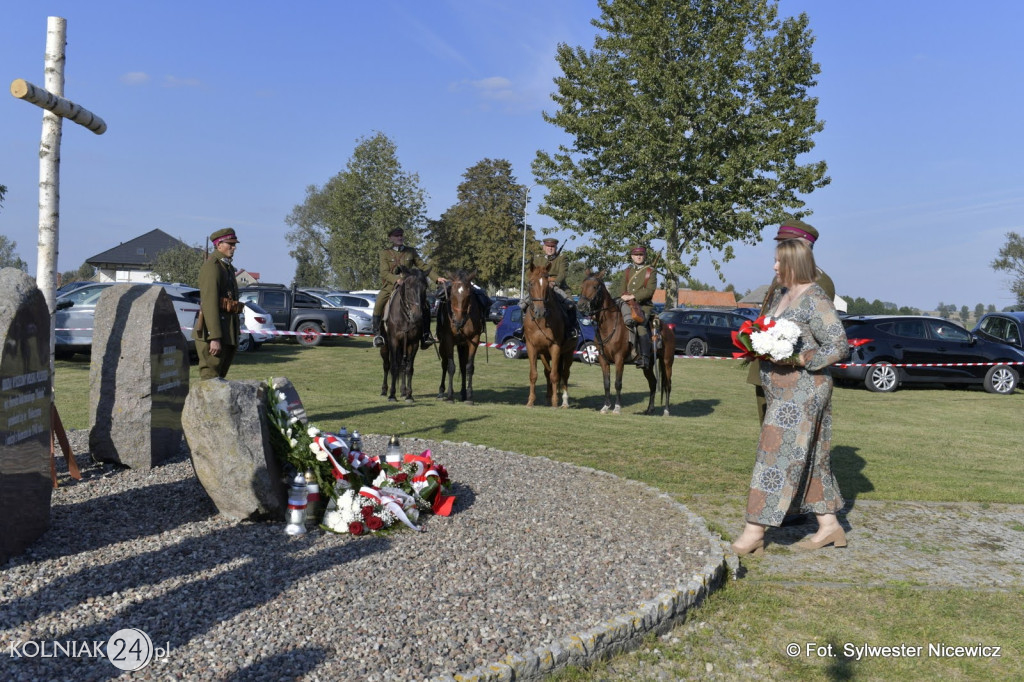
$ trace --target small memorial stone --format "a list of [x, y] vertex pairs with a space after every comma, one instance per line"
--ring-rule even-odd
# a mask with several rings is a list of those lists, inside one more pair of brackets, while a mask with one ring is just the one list
[[146, 469], [162, 464], [179, 452], [182, 438], [181, 415], [189, 385], [189, 367], [187, 347], [170, 297], [162, 287], [143, 285], [114, 285], [103, 292], [96, 307], [90, 371], [90, 451], [95, 459], [117, 463], [131, 468]]
[[50, 318], [44, 297], [29, 276], [17, 269], [5, 268], [0, 271], [0, 401], [2, 407], [0, 426], [0, 564], [20, 553], [49, 528], [52, 486], [49, 443], [51, 428]]
[[[287, 503], [287, 490], [283, 483], [281, 469], [271, 448], [264, 402], [265, 383], [253, 381], [233, 381], [215, 378], [193, 384], [185, 404], [182, 421], [196, 475], [220, 513], [234, 519], [283, 521]], [[302, 408], [295, 389], [289, 383], [275, 385]]]

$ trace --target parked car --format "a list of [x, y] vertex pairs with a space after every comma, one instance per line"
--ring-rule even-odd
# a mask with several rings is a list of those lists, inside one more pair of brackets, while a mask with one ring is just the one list
[[349, 313], [348, 334], [369, 334], [372, 330], [372, 314], [375, 302], [375, 297], [371, 298], [361, 295], [354, 295], [342, 292], [323, 289], [301, 289], [299, 290], [316, 298], [326, 307], [344, 308]]
[[741, 315], [748, 318], [752, 320], [757, 319], [760, 315], [760, 308], [741, 307], [737, 307], [731, 310], [733, 313]]
[[[891, 392], [903, 384], [922, 383], [955, 384], [980, 384], [990, 393], [1011, 394], [1018, 384], [1020, 365], [991, 365], [1000, 362], [1024, 362], [1024, 351], [1006, 343], [989, 340], [945, 319], [923, 316], [856, 315], [844, 318], [843, 322], [851, 349], [851, 354], [846, 363], [833, 366], [830, 373], [840, 382], [862, 382], [870, 391]], [[952, 363], [959, 366], [900, 366], [899, 365], [936, 364]], [[966, 363], [985, 363], [978, 366], [966, 366]]]
[[706, 355], [730, 357], [736, 349], [732, 340], [731, 333], [739, 329], [742, 324], [750, 318], [746, 315], [729, 311], [676, 308], [665, 312], [659, 316], [663, 322], [673, 325], [677, 349], [681, 349], [687, 356], [701, 357]]
[[1005, 343], [1024, 350], [1024, 311], [1015, 312], [1004, 312], [990, 313], [983, 315], [975, 326], [974, 333], [988, 340]]
[[[91, 352], [95, 312], [95, 308], [103, 291], [116, 283], [113, 282], [91, 282], [86, 285], [75, 288], [57, 297], [55, 302], [56, 312], [54, 320], [55, 336], [55, 356], [66, 360], [76, 353], [87, 353]], [[146, 286], [162, 286], [169, 294], [190, 352], [194, 352], [194, 342], [191, 335], [192, 328], [199, 311], [199, 290], [185, 285], [164, 283], [130, 283]]]
[[280, 331], [289, 331], [296, 332], [295, 338], [300, 345], [311, 347], [319, 345], [325, 339], [321, 334], [345, 333], [349, 332], [349, 315], [346, 309], [326, 306], [312, 295], [278, 284], [259, 284], [245, 287], [240, 290], [239, 297], [241, 301], [255, 302], [271, 314], [275, 327]]
[[272, 316], [257, 304], [251, 301], [246, 301], [242, 316], [239, 339], [238, 351], [245, 352], [258, 350], [263, 343], [277, 340], [276, 331]]
[[[503, 317], [495, 329], [494, 338], [505, 356], [510, 359], [522, 358], [527, 356], [522, 327], [522, 311], [517, 304], [505, 308]], [[578, 341], [576, 359], [580, 359], [587, 364], [594, 364], [598, 362], [598, 351], [595, 341], [596, 326], [592, 318], [578, 315], [579, 324], [582, 332]]]
[[511, 306], [516, 306], [518, 303], [518, 299], [507, 297], [495, 297], [493, 300], [487, 315], [488, 320], [496, 324], [501, 322], [503, 318], [506, 309]]

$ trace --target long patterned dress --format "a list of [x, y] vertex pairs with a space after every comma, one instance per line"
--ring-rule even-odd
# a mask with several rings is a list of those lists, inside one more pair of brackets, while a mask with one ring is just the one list
[[[846, 357], [848, 350], [846, 334], [832, 302], [819, 285], [813, 284], [778, 317], [798, 323], [801, 331], [800, 351], [814, 350], [804, 367], [781, 365], [766, 361], [761, 362], [761, 378], [767, 401], [767, 412], [759, 440], [746, 511], [747, 522], [778, 527], [793, 502], [804, 512], [819, 514], [837, 513], [844, 505], [830, 462], [832, 429], [831, 400], [833, 380], [825, 368]], [[769, 303], [766, 314], [771, 316], [783, 295], [780, 287]]]

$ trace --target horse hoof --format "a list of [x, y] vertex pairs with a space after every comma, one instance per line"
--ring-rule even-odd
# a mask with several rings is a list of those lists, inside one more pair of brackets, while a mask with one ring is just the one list
[[609, 411], [609, 407], [607, 406], [605, 406], [601, 408], [600, 413], [603, 414], [607, 414]]
[[613, 413], [618, 415], [619, 414], [621, 413], [621, 407], [618, 405], [616, 405], [613, 410]]
[[669, 411], [666, 407], [663, 412], [663, 416], [667, 417], [668, 415], [669, 417]]
[[409, 404], [414, 402], [414, 399], [411, 397], [406, 397], [404, 400], [405, 403]]
[[388, 397], [388, 402], [397, 402], [397, 399], [394, 397]]

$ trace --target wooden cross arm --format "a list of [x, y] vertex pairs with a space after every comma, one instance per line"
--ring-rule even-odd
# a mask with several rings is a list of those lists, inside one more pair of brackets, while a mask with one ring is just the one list
[[11, 93], [14, 97], [27, 101], [52, 112], [60, 117], [68, 119], [90, 130], [96, 134], [102, 134], [106, 131], [107, 126], [103, 119], [77, 104], [54, 94], [22, 79], [15, 79], [10, 86]]

